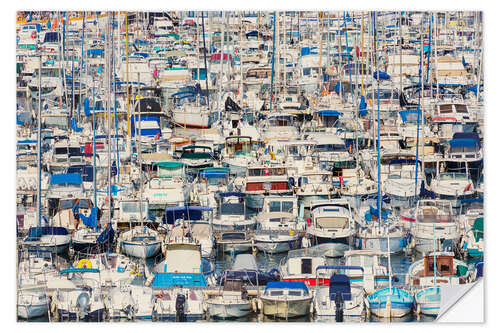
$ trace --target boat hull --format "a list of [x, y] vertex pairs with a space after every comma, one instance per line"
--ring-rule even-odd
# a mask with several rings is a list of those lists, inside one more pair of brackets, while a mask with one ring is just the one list
[[161, 242], [159, 241], [152, 243], [144, 244], [131, 242], [123, 241], [121, 245], [122, 251], [124, 254], [138, 258], [143, 258], [143, 259], [152, 257], [159, 253], [161, 248]]
[[250, 301], [243, 302], [237, 303], [224, 303], [224, 302], [208, 300], [207, 302], [208, 313], [210, 317], [225, 319], [236, 318], [244, 317], [252, 312], [252, 309]]
[[263, 297], [261, 298], [262, 302], [263, 310], [264, 315], [274, 317], [282, 318], [286, 319], [289, 318], [300, 317], [308, 315], [310, 312], [312, 297], [307, 299], [301, 300], [281, 300], [267, 299]]

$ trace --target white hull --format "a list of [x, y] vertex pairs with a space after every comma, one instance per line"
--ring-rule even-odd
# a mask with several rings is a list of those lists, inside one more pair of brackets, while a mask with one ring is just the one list
[[251, 313], [252, 309], [250, 301], [243, 301], [239, 303], [233, 302], [226, 302], [219, 300], [208, 300], [206, 303], [208, 308], [208, 312], [210, 317], [223, 318], [238, 318], [243, 317]]
[[160, 252], [161, 246], [161, 242], [157, 241], [153, 243], [144, 244], [132, 242], [123, 241], [121, 246], [123, 252], [127, 255], [132, 256], [138, 258], [149, 258], [154, 256]]

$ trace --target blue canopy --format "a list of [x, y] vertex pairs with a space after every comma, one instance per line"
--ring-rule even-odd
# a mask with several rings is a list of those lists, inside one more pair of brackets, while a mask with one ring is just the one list
[[233, 197], [231, 196], [238, 197], [245, 197], [246, 195], [245, 193], [237, 192], [222, 192], [224, 193], [219, 193], [219, 196], [222, 197]]
[[165, 217], [163, 222], [168, 224], [172, 224], [183, 216], [189, 220], [200, 220], [202, 216], [202, 212], [206, 211], [210, 211], [213, 209], [209, 207], [199, 206], [182, 206], [180, 207], [167, 207], [165, 210]]
[[317, 115], [318, 114], [322, 116], [334, 116], [338, 117], [343, 115], [344, 114], [340, 112], [335, 110], [319, 110], [321, 111], [317, 111]]
[[37, 142], [37, 140], [20, 140], [16, 143], [21, 144], [36, 144]]
[[199, 175], [206, 179], [211, 178], [227, 178], [229, 174], [229, 171], [223, 170], [209, 170], [205, 171], [201, 171]]
[[418, 116], [419, 112], [421, 115], [421, 112], [417, 110], [402, 110], [404, 111], [399, 111], [399, 113], [403, 122], [407, 122], [409, 120], [413, 120], [411, 118], [409, 119], [408, 115], [415, 114]]
[[277, 289], [301, 289], [307, 292], [309, 292], [308, 288], [304, 282], [290, 281], [272, 281], [268, 282], [265, 289], [272, 289], [270, 288]]
[[55, 174], [51, 175], [51, 180], [50, 185], [55, 185], [67, 183], [74, 184], [82, 184], [82, 179], [80, 174], [76, 173], [69, 173], [65, 174]]
[[68, 231], [66, 228], [62, 227], [52, 227], [48, 226], [50, 227], [30, 227], [26, 241], [34, 240], [31, 238], [38, 238], [44, 235], [68, 235]]
[[476, 140], [472, 139], [469, 139], [462, 138], [458, 139], [453, 139], [449, 141], [450, 147], [454, 148], [469, 147], [474, 147], [478, 146], [478, 142]]
[[104, 49], [99, 49], [95, 48], [97, 49], [88, 49], [87, 51], [87, 55], [103, 55], [104, 53]]

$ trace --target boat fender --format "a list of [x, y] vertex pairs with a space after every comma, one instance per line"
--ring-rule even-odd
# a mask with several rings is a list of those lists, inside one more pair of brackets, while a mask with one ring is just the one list
[[407, 273], [405, 277], [405, 283], [407, 286], [410, 282], [410, 275]]
[[252, 311], [256, 313], [258, 312], [258, 303], [257, 305], [258, 300], [257, 298], [253, 298], [251, 302], [252, 307]]

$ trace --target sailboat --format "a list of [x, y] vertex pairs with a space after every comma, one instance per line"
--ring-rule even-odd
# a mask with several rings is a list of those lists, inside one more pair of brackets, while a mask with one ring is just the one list
[[[161, 240], [158, 232], [144, 225], [144, 217], [142, 209], [143, 193], [143, 185], [142, 172], [140, 172], [139, 199], [139, 213], [141, 225], [134, 228], [123, 233], [120, 238], [120, 245], [123, 252], [124, 253], [131, 256], [144, 259], [152, 257], [158, 254], [161, 249]], [[138, 153], [139, 170], [142, 170], [142, 148], [141, 144], [142, 140], [141, 119], [142, 109], [138, 112], [138, 133], [139, 139], [137, 139], [137, 129], [134, 128], [135, 133], [134, 137], [136, 141], [136, 145]], [[140, 109], [143, 103], [139, 103], [141, 99], [139, 94], [134, 109], [135, 111], [138, 103]], [[134, 119], [136, 119], [137, 115], [134, 115]]]
[[[409, 291], [392, 286], [392, 278], [389, 279], [389, 287], [378, 290], [367, 297], [368, 306], [371, 312], [378, 317], [390, 318], [395, 317], [402, 317], [408, 314], [412, 310], [413, 302], [413, 296]], [[379, 185], [378, 206], [378, 214], [379, 224], [382, 219], [382, 203], [380, 193], [380, 101], [378, 97], [378, 138], [377, 142], [378, 162], [378, 181]], [[387, 233], [387, 249], [389, 277], [393, 276], [392, 275], [391, 259], [390, 250], [389, 233]], [[375, 12], [373, 17], [374, 23], [374, 28], [377, 13]], [[374, 38], [376, 38], [376, 29], [374, 32]], [[379, 81], [380, 78], [377, 78], [377, 86]]]

